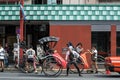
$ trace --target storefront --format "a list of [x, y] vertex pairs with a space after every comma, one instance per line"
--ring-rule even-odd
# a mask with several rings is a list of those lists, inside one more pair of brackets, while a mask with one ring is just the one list
[[[39, 45], [38, 41], [39, 39], [45, 36], [49, 36], [49, 25], [48, 21], [43, 21], [45, 22], [41, 21], [32, 21], [28, 22], [25, 22], [24, 27], [24, 40], [26, 43], [27, 47], [30, 47], [28, 46], [33, 45], [34, 49], [36, 50], [38, 43]], [[4, 48], [6, 43], [7, 43], [9, 47], [9, 62], [12, 63], [13, 63], [13, 51], [12, 53], [14, 46], [14, 44], [18, 43], [17, 42], [17, 40], [18, 36], [16, 35], [20, 34], [20, 32], [19, 21], [0, 21], [0, 42], [3, 46]]]
[[[36, 50], [37, 43], [38, 44], [37, 40], [45, 36], [55, 36], [60, 37], [60, 40], [57, 45], [56, 48], [60, 54], [64, 57], [66, 55], [62, 54], [62, 48], [66, 47], [66, 43], [69, 41], [71, 41], [75, 46], [78, 42], [82, 42], [84, 48], [86, 49], [90, 49], [92, 45], [96, 45], [99, 52], [99, 54], [103, 55], [104, 56], [115, 56], [119, 55], [119, 41], [120, 35], [119, 37], [120, 25], [120, 16], [119, 18], [120, 13], [119, 9], [120, 9], [119, 5], [25, 5], [24, 8], [26, 19], [24, 22], [24, 27], [23, 31], [24, 33], [23, 37], [29, 47], [30, 44], [33, 44]], [[21, 24], [19, 20], [20, 20], [20, 6], [18, 5], [0, 5], [0, 21], [1, 29], [3, 26], [3, 31], [1, 34], [2, 41], [0, 41], [4, 44], [9, 41], [11, 41], [10, 44], [13, 44], [16, 40], [16, 30], [20, 25]], [[9, 31], [9, 27], [11, 28]], [[7, 14], [6, 12], [7, 10]], [[13, 39], [14, 37], [14, 41]]]
[[[101, 21], [65, 21], [67, 22], [59, 21], [51, 21], [51, 25], [52, 24], [50, 29], [52, 29], [51, 31], [51, 35], [55, 35], [60, 36], [61, 40], [59, 41], [61, 41], [60, 45], [61, 47], [65, 47], [67, 42], [71, 41], [72, 42], [73, 42], [75, 46], [78, 42], [82, 42], [83, 44], [83, 48], [84, 46], [85, 50], [90, 49], [92, 45], [95, 45], [97, 47], [98, 51], [99, 54], [105, 57], [110, 56], [115, 56], [119, 54], [119, 52], [116, 52], [117, 47], [116, 44], [116, 35], [120, 36], [119, 35], [119, 34], [120, 33], [116, 34], [117, 26], [119, 23], [119, 21], [105, 21], [107, 22]], [[116, 24], [117, 25], [112, 25], [112, 24]]]
[[[39, 39], [45, 36], [49, 36], [49, 25], [48, 21], [43, 21], [45, 22], [41, 21], [31, 21], [29, 22], [25, 22], [24, 27], [24, 39], [27, 43], [27, 45], [32, 44], [38, 44], [38, 39]], [[11, 46], [13, 46], [13, 44], [17, 42], [17, 34], [20, 34], [19, 28], [20, 30], [19, 25], [19, 21], [0, 21], [0, 41], [4, 47], [6, 42], [7, 43]]]

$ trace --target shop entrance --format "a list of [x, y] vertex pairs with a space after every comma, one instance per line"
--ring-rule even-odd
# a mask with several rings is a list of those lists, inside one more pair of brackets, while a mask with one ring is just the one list
[[[26, 24], [25, 27], [25, 33], [24, 31], [25, 36], [24, 34], [25, 38], [24, 36], [26, 43], [27, 47], [29, 47], [31, 44], [35, 50], [37, 49], [37, 45], [39, 45], [39, 44], [38, 40], [43, 37], [49, 36], [49, 23], [46, 22], [44, 23], [36, 24], [38, 23], [34, 24]], [[31, 23], [32, 23], [32, 22], [31, 21]]]
[[[37, 47], [38, 43], [39, 45], [38, 40], [41, 38], [47, 36], [49, 36], [49, 22], [35, 21], [31, 21], [26, 23], [25, 21], [24, 28], [24, 39], [26, 42], [27, 47], [30, 47], [28, 46], [33, 45], [33, 47], [36, 51]], [[12, 51], [14, 47], [14, 43], [17, 43], [17, 34], [16, 32], [18, 28], [19, 30], [19, 21], [0, 21], [0, 42], [3, 46], [4, 48], [6, 43], [9, 45], [10, 52], [9, 50], [9, 63], [12, 64], [14, 63], [13, 58], [13, 53]]]
[[116, 50], [117, 54], [115, 55], [120, 56], [120, 31], [117, 31], [117, 49]]
[[13, 63], [13, 51], [12, 53], [13, 49], [13, 44], [17, 42], [16, 35], [16, 26], [14, 25], [10, 25], [6, 24], [4, 25], [0, 25], [0, 42], [2, 45], [4, 49], [6, 46], [5, 47], [6, 43], [8, 45], [7, 48], [6, 48], [8, 52], [8, 56], [9, 54], [8, 59], [8, 60], [10, 64]]
[[100, 55], [104, 56], [105, 57], [110, 55], [110, 32], [92, 32], [92, 45], [95, 45], [97, 48], [99, 56]]

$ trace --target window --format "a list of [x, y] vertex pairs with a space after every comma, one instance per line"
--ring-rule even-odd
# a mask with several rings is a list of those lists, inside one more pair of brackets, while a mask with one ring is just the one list
[[62, 4], [62, 0], [32, 0], [32, 3], [35, 4]]
[[120, 2], [120, 0], [99, 0], [99, 2], [111, 2], [109, 3], [116, 2]]
[[47, 0], [32, 0], [32, 4], [47, 4]]
[[18, 4], [19, 2], [19, 0], [0, 0], [0, 4]]
[[62, 0], [57, 0], [57, 4], [62, 4]]

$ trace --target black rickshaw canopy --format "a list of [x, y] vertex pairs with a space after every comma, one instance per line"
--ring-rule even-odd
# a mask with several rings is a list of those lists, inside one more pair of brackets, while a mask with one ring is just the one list
[[56, 45], [59, 40], [59, 37], [51, 36], [47, 37], [44, 37], [40, 39], [39, 38], [39, 43], [42, 45], [45, 51], [53, 49]]
[[58, 42], [59, 40], [59, 38], [54, 36], [50, 36], [48, 37], [44, 37], [40, 39], [39, 38], [39, 43], [42, 44], [46, 43], [47, 42]]

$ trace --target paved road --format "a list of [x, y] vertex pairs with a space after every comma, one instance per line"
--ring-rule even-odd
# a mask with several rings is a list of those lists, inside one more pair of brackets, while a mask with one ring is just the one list
[[65, 76], [65, 74], [61, 74], [61, 76], [57, 77], [45, 77], [44, 74], [38, 73], [40, 74], [31, 73], [25, 74], [27, 73], [13, 72], [0, 72], [0, 80], [120, 80], [120, 75], [116, 73], [112, 73], [111, 75], [107, 75], [99, 73], [97, 74], [82, 74], [82, 77], [80, 77], [76, 74], [70, 74], [69, 76]]

